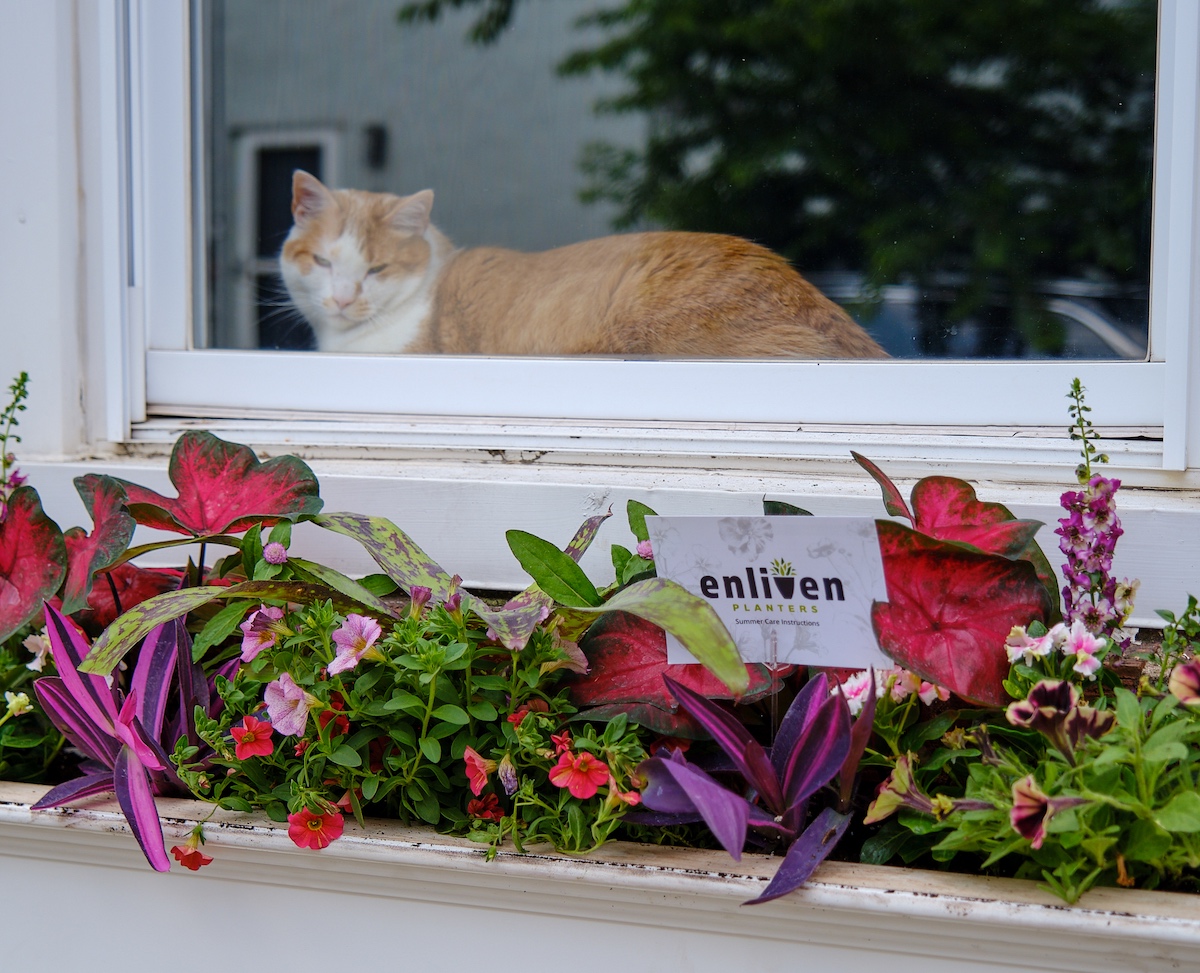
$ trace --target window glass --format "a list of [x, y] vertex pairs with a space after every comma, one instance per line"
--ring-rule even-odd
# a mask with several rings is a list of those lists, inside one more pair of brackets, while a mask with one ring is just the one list
[[[205, 334], [209, 347], [662, 357], [891, 357], [1144, 359], [1147, 351], [1156, 4], [1151, 0], [738, 0], [199, 0], [208, 267]], [[777, 253], [859, 323], [837, 317], [761, 250], [708, 236], [650, 236], [547, 256], [545, 252], [607, 236], [660, 231], [728, 235]], [[426, 217], [462, 252], [453, 258], [424, 227]], [[291, 255], [283, 248], [298, 200], [301, 214]], [[544, 254], [532, 261], [481, 247]], [[356, 190], [351, 197], [321, 195], [327, 188]], [[297, 191], [296, 169], [315, 177]], [[809, 338], [832, 327], [832, 343]]]

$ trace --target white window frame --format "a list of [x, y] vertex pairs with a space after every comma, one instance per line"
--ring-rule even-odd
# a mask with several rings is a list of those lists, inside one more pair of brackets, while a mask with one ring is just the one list
[[[551, 433], [524, 426], [512, 445], [534, 450], [572, 424], [585, 431], [616, 423], [636, 426], [752, 424], [760, 433], [776, 425], [775, 445], [786, 452], [804, 451], [804, 438], [824, 426], [852, 426], [867, 443], [905, 428], [922, 444], [939, 431], [1030, 430], [1063, 426], [1065, 387], [1077, 375], [1089, 386], [1090, 400], [1107, 425], [1132, 429], [1162, 443], [1157, 455], [1138, 450], [1134, 464], [1179, 471], [1200, 462], [1194, 414], [1196, 205], [1200, 6], [1189, 0], [1161, 0], [1155, 165], [1150, 360], [1146, 362], [775, 362], [570, 360], [292, 354], [192, 349], [192, 268], [189, 19], [187, 0], [112, 0], [118, 20], [128, 10], [129, 225], [133, 227], [126, 360], [108, 364], [126, 371], [114, 384], [128, 395], [107, 426], [112, 440], [136, 438], [138, 420], [146, 413], [202, 417], [240, 413], [333, 416], [456, 417], [515, 429], [513, 420], [552, 420]], [[980, 457], [1007, 460], [1013, 456], [1011, 436], [979, 436]], [[345, 440], [352, 443], [363, 424], [344, 418]], [[110, 55], [119, 78], [123, 52], [114, 48]], [[392, 435], [403, 445], [407, 435], [395, 427]], [[761, 452], [761, 440], [746, 455]]]

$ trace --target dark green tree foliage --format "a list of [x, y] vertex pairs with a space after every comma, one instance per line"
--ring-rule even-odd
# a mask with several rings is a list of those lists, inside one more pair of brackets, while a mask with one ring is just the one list
[[[574, 52], [558, 68], [565, 76], [600, 71], [626, 78], [626, 92], [597, 106], [603, 112], [645, 112], [651, 120], [645, 146], [631, 150], [597, 143], [586, 148], [583, 163], [590, 180], [587, 197], [617, 202], [621, 227], [649, 225], [737, 234], [766, 244], [806, 270], [864, 270], [872, 286], [901, 280], [954, 285], [953, 319], [996, 305], [1028, 336], [1039, 332], [1042, 314], [1035, 295], [1039, 279], [1069, 277], [1145, 286], [1148, 278], [1156, 7], [1151, 0], [628, 0], [581, 19], [607, 32], [602, 44]], [[478, 41], [494, 41], [514, 15], [514, 0], [430, 0], [405, 7], [405, 20], [434, 19], [444, 6], [483, 5], [471, 35]]]

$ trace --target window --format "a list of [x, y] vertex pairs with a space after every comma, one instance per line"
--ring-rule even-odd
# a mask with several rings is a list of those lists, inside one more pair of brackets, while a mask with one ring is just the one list
[[[943, 433], [977, 433], [974, 456], [1029, 457], [1027, 438], [1012, 455], [1012, 432], [1062, 427], [1063, 391], [1072, 376], [1081, 375], [1105, 421], [1145, 438], [1128, 455], [1131, 464], [1181, 469], [1187, 461], [1188, 388], [1196, 165], [1197, 11], [1190, 3], [1162, 0], [1160, 12], [1156, 109], [1150, 322], [1147, 361], [829, 362], [628, 361], [382, 357], [207, 349], [197, 340], [181, 294], [165, 282], [191, 280], [189, 209], [188, 153], [203, 159], [203, 124], [192, 127], [192, 145], [180, 110], [207, 81], [178, 70], [192, 34], [203, 29], [204, 4], [132, 4], [131, 97], [143, 130], [157, 133], [140, 144], [146, 160], [136, 166], [134, 263], [143, 269], [145, 320], [150, 321], [145, 358], [146, 405], [150, 414], [205, 416], [259, 410], [266, 414], [416, 417], [430, 423], [450, 416], [478, 421], [446, 426], [448, 441], [478, 444], [505, 439], [529, 450], [563, 438], [635, 449], [650, 439], [658, 452], [723, 450], [734, 456], [844, 454], [847, 436], [911, 444], [897, 449], [936, 458], [962, 455]], [[1099, 334], [1086, 313], [1093, 295], [1064, 292], [1051, 295], [1062, 315], [1074, 315], [1082, 338]], [[401, 443], [422, 437], [397, 420], [386, 435]], [[344, 424], [348, 440], [362, 439], [362, 419]], [[1136, 355], [1136, 341], [1118, 353]]]

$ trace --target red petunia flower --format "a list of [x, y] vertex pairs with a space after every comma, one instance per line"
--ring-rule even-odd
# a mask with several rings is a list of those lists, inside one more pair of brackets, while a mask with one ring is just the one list
[[497, 761], [485, 759], [471, 747], [465, 747], [464, 758], [469, 785], [473, 794], [478, 797], [487, 784], [489, 775], [497, 769]]
[[561, 734], [551, 734], [551, 741], [554, 745], [556, 755], [560, 755], [565, 752], [569, 751], [572, 745], [572, 738], [569, 730], [564, 730]]
[[322, 711], [317, 715], [319, 728], [323, 729], [333, 720], [333, 728], [330, 734], [330, 738], [349, 734], [350, 724], [347, 716], [341, 713], [345, 707], [345, 700], [339, 692], [334, 691], [330, 694], [329, 703], [330, 708]]
[[549, 781], [559, 788], [566, 788], [575, 798], [588, 799], [595, 795], [599, 787], [607, 783], [609, 779], [609, 769], [607, 765], [588, 752], [582, 752], [577, 755], [567, 751], [561, 754], [558, 762], [549, 773]]
[[344, 820], [341, 814], [335, 812], [322, 815], [315, 815], [305, 807], [298, 814], [288, 814], [289, 836], [298, 847], [322, 850], [343, 834]]
[[173, 857], [186, 868], [193, 871], [197, 871], [202, 867], [211, 863], [213, 858], [202, 853], [198, 848], [204, 841], [202, 825], [198, 824], [191, 831], [184, 845], [173, 846], [170, 850]]
[[547, 702], [539, 698], [533, 698], [526, 703], [521, 705], [516, 711], [507, 717], [507, 721], [515, 726], [519, 726], [526, 716], [531, 712], [544, 713], [549, 711], [549, 706]]
[[170, 849], [172, 855], [179, 863], [189, 870], [196, 871], [212, 862], [213, 858], [204, 854], [197, 848], [176, 845]]
[[250, 715], [246, 715], [241, 724], [230, 728], [235, 745], [235, 754], [238, 760], [245, 760], [253, 756], [269, 756], [273, 751], [273, 745], [270, 739], [274, 730], [269, 722], [261, 721]]
[[500, 806], [497, 794], [488, 794], [481, 798], [469, 801], [467, 805], [467, 812], [469, 816], [482, 820], [500, 821], [504, 816], [504, 811]]

